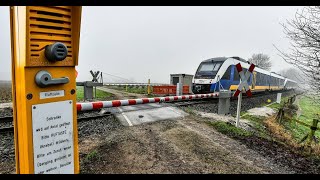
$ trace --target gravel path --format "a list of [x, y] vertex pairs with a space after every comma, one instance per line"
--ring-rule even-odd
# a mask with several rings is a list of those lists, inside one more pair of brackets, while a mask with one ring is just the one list
[[[14, 147], [14, 143], [13, 132], [7, 132], [9, 133], [1, 134], [0, 135], [0, 174], [3, 173], [11, 173], [9, 174], [15, 173], [15, 162]], [[3, 117], [12, 116], [12, 108], [7, 107], [5, 108], [1, 108], [0, 111], [0, 117]], [[4, 127], [8, 127], [13, 126], [13, 123], [11, 122], [1, 122], [0, 124], [0, 128]]]
[[14, 146], [14, 142], [13, 133], [7, 133], [5, 134], [0, 134], [0, 174], [10, 174], [15, 173], [15, 161]]

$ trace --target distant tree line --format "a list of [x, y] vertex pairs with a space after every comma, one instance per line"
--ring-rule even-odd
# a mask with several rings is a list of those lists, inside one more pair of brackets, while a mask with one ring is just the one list
[[259, 54], [254, 54], [247, 60], [250, 62], [256, 65], [257, 67], [270, 71], [271, 69], [272, 64], [269, 56], [265, 54], [261, 53], [257, 53]]

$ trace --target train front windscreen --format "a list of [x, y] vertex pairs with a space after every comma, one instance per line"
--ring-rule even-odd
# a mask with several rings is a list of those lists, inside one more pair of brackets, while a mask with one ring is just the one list
[[195, 75], [195, 78], [198, 79], [211, 79], [215, 78], [215, 77], [223, 62], [202, 62], [199, 66], [197, 71]]

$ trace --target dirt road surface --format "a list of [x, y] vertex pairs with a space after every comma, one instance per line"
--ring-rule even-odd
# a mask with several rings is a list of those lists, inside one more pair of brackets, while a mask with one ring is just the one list
[[266, 158], [237, 141], [217, 132], [204, 121], [193, 117], [188, 116], [177, 120], [168, 120], [128, 127], [118, 126], [116, 120], [109, 120], [108, 123], [116, 123], [113, 128], [106, 128], [105, 132], [103, 127], [107, 122], [105, 121], [98, 125], [100, 129], [84, 138], [80, 135], [81, 169], [83, 173], [95, 173], [99, 174], [110, 173], [293, 173], [288, 168], [279, 166], [273, 162], [271, 158]]

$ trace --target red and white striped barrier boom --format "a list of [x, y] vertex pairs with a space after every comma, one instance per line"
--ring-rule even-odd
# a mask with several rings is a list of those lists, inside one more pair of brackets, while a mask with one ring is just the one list
[[123, 100], [103, 101], [84, 103], [77, 103], [77, 111], [97, 110], [103, 108], [115, 107], [132, 105], [143, 104], [161, 102], [167, 102], [183, 100], [191, 100], [196, 99], [209, 98], [218, 97], [218, 93], [211, 93], [209, 94], [203, 94], [189, 95], [175, 96], [163, 97], [147, 98], [135, 99]]

